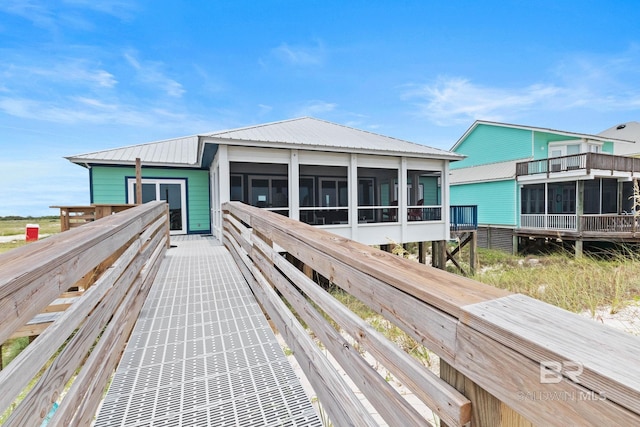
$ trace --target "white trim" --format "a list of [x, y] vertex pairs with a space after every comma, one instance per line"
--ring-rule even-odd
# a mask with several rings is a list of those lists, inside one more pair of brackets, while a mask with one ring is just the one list
[[350, 209], [349, 214], [349, 220], [352, 230], [351, 232], [353, 241], [358, 239], [358, 228], [359, 224], [358, 217], [358, 154], [351, 154], [350, 159], [350, 164], [348, 170], [348, 179], [349, 205]]
[[288, 189], [289, 193], [288, 197], [289, 213], [289, 217], [296, 220], [299, 220], [299, 204], [300, 206], [299, 193], [300, 170], [299, 161], [299, 155], [298, 150], [290, 150], [290, 161], [288, 167]]
[[[187, 223], [187, 217], [188, 209], [186, 197], [186, 178], [142, 178], [141, 183], [144, 184], [155, 184], [155, 200], [162, 200], [160, 192], [160, 184], [174, 184], [180, 186], [181, 214], [181, 229], [177, 230], [169, 230], [171, 235], [187, 234], [188, 230]], [[135, 203], [135, 193], [134, 186], [136, 182], [136, 177], [127, 177], [128, 199], [128, 203], [132, 204]]]

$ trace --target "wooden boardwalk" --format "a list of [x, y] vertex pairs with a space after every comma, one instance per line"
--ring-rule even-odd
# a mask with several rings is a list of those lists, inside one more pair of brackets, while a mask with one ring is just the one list
[[278, 343], [251, 291], [227, 249], [214, 239], [197, 236], [173, 237], [173, 247], [168, 251], [149, 294], [97, 417], [95, 426], [272, 426], [322, 426], [317, 415]]

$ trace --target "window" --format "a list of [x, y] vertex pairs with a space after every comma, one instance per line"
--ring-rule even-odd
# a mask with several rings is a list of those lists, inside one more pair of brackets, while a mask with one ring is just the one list
[[576, 214], [576, 182], [567, 183], [548, 184], [548, 214]]
[[244, 201], [244, 194], [243, 175], [231, 175], [230, 180], [230, 201]]
[[338, 178], [320, 178], [320, 202], [323, 207], [348, 207], [348, 185], [346, 179]]
[[250, 204], [257, 207], [266, 208], [284, 208], [288, 207], [288, 179], [284, 177], [250, 176], [249, 177], [249, 196]]
[[[157, 200], [162, 200], [167, 202], [169, 206], [170, 222], [170, 230], [171, 234], [185, 234], [187, 231], [187, 214], [186, 191], [186, 179], [170, 179], [156, 178], [158, 179], [142, 178], [142, 203]], [[135, 203], [136, 185], [136, 178], [127, 178], [128, 203]]]
[[521, 214], [545, 214], [544, 199], [544, 184], [536, 184], [534, 185], [526, 185], [521, 190]]

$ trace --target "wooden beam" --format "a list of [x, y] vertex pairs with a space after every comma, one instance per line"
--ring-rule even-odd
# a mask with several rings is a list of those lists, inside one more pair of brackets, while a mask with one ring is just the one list
[[139, 205], [142, 204], [142, 190], [141, 163], [141, 159], [136, 157], [135, 162], [136, 187], [136, 198], [135, 203]]

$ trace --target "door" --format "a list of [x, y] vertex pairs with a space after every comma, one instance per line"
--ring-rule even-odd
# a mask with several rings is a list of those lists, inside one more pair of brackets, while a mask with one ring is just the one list
[[[187, 234], [187, 228], [186, 184], [184, 179], [156, 179], [142, 178], [142, 203], [157, 200], [167, 201], [169, 208], [170, 234]], [[135, 203], [136, 186], [136, 182], [134, 178], [128, 178], [128, 203]]]

